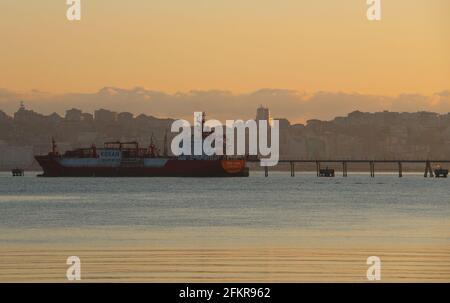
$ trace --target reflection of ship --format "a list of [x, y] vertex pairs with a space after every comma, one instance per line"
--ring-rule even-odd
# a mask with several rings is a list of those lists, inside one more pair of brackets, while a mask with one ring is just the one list
[[94, 145], [89, 148], [84, 148], [68, 151], [62, 155], [58, 153], [54, 139], [52, 145], [52, 151], [46, 155], [35, 157], [45, 173], [40, 176], [51, 177], [89, 177], [93, 176], [112, 177], [206, 177], [249, 177], [249, 172], [245, 157], [213, 156], [185, 156], [173, 157], [167, 156], [166, 147], [163, 156], [159, 155], [158, 148], [154, 145], [152, 139], [149, 148], [141, 148], [137, 142], [106, 142], [103, 148], [98, 148]]

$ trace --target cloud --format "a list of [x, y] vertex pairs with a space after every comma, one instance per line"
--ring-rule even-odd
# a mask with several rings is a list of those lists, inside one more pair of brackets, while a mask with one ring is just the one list
[[367, 95], [355, 93], [333, 92], [327, 92], [321, 91], [310, 94], [291, 90], [279, 89], [263, 89], [245, 94], [234, 94], [228, 91], [217, 90], [180, 92], [173, 94], [138, 87], [131, 89], [126, 89], [114, 87], [105, 87], [94, 93], [71, 93], [58, 95], [37, 91], [22, 93], [13, 92], [5, 89], [0, 89], [0, 109], [10, 114], [16, 111], [21, 100], [25, 101], [26, 107], [45, 114], [56, 112], [63, 115], [66, 110], [73, 107], [81, 109], [86, 112], [92, 112], [100, 107], [116, 111], [127, 111], [136, 114], [142, 113], [162, 118], [166, 117], [192, 119], [193, 111], [206, 111], [209, 117], [222, 120], [229, 119], [246, 119], [255, 117], [256, 108], [261, 105], [268, 106], [275, 118], [287, 118], [293, 122], [303, 122], [309, 119], [317, 119], [328, 120], [338, 116], [343, 116], [355, 110], [371, 112], [387, 110], [400, 112], [431, 111], [441, 113], [450, 112], [450, 90], [445, 90], [429, 96], [417, 94], [403, 94], [396, 96]]

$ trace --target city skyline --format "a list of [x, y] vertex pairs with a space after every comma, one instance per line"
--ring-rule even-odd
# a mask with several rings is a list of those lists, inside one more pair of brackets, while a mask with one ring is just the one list
[[160, 118], [191, 118], [193, 111], [205, 111], [219, 120], [234, 119], [247, 119], [253, 117], [254, 109], [261, 105], [269, 107], [278, 114], [274, 118], [281, 117], [289, 119], [292, 123], [303, 123], [311, 119], [330, 120], [339, 116], [344, 116], [352, 111], [373, 112], [391, 111], [396, 112], [419, 112], [424, 111], [442, 114], [450, 112], [450, 90], [443, 90], [430, 95], [425, 95], [414, 93], [406, 93], [394, 96], [380, 95], [371, 95], [355, 93], [318, 91], [312, 93], [282, 89], [262, 89], [248, 93], [238, 94], [228, 91], [221, 91], [217, 90], [180, 92], [174, 94], [137, 87], [129, 89], [113, 87], [105, 87], [93, 93], [82, 93], [54, 94], [37, 91], [31, 91], [27, 93], [17, 93], [0, 88], [0, 110], [10, 115], [14, 113], [22, 101], [29, 108], [44, 114], [57, 113], [62, 116], [67, 109], [74, 108], [93, 113], [96, 109], [103, 108], [119, 112], [130, 112], [135, 115], [147, 114]]
[[[131, 111], [123, 110], [115, 110], [107, 107], [98, 107], [91, 111], [75, 107], [68, 107], [62, 111], [54, 111], [44, 112], [28, 107], [25, 101], [21, 100], [14, 111], [10, 112], [5, 111], [0, 108], [0, 113], [2, 118], [12, 119], [16, 119], [21, 112], [26, 112], [44, 118], [57, 118], [74, 122], [78, 122], [87, 121], [92, 122], [96, 121], [111, 122], [119, 122], [127, 120], [139, 119], [141, 117], [145, 117], [157, 120], [166, 121], [172, 121], [184, 118], [176, 115], [176, 114], [163, 117], [153, 114], [145, 112], [136, 113]], [[329, 122], [348, 117], [356, 113], [371, 115], [384, 114], [391, 114], [400, 115], [404, 114], [411, 115], [419, 114], [432, 115], [446, 117], [450, 117], [450, 112], [437, 112], [428, 110], [396, 111], [385, 110], [373, 111], [366, 111], [357, 109], [347, 112], [343, 115], [336, 115], [328, 119], [322, 119], [318, 117], [313, 117], [305, 121], [292, 121], [286, 117], [279, 115], [273, 116], [273, 112], [270, 107], [265, 104], [261, 103], [253, 109], [253, 117], [248, 117], [254, 120], [256, 114], [256, 120], [264, 119], [272, 123], [272, 120], [284, 120], [293, 125], [306, 125], [317, 121], [324, 122]], [[202, 111], [206, 116], [210, 116], [206, 111]], [[192, 114], [187, 118], [192, 121]]]

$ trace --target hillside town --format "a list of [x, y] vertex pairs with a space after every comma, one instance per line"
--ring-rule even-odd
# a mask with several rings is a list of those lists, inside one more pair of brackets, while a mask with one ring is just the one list
[[[376, 160], [415, 159], [450, 159], [450, 113], [442, 114], [427, 112], [403, 113], [387, 111], [372, 113], [355, 111], [344, 117], [337, 117], [330, 121], [309, 120], [304, 124], [292, 124], [285, 118], [274, 118], [280, 122], [280, 158], [313, 160], [320, 159], [372, 159]], [[29, 109], [21, 102], [19, 109], [11, 116], [0, 110], [0, 169], [5, 170], [17, 167], [28, 169], [39, 169], [33, 155], [47, 153], [51, 147], [51, 138], [56, 139], [60, 152], [81, 147], [87, 147], [93, 144], [101, 146], [108, 141], [136, 141], [145, 146], [153, 139], [157, 145], [162, 147], [165, 134], [170, 132], [170, 126], [174, 120], [159, 118], [142, 114], [136, 116], [128, 112], [115, 112], [105, 109], [99, 109], [92, 113], [86, 113], [79, 109], [74, 108], [67, 110], [63, 117], [58, 114], [44, 115]], [[271, 120], [272, 116], [268, 108], [262, 106], [257, 109], [256, 120]]]

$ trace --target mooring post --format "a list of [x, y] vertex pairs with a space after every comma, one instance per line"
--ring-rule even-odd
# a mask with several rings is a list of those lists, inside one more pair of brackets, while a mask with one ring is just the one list
[[399, 161], [398, 164], [399, 173], [399, 177], [402, 178], [403, 174], [402, 173], [402, 162]]
[[341, 164], [343, 164], [343, 177], [347, 177], [348, 173], [347, 175], [347, 162], [345, 161]]

